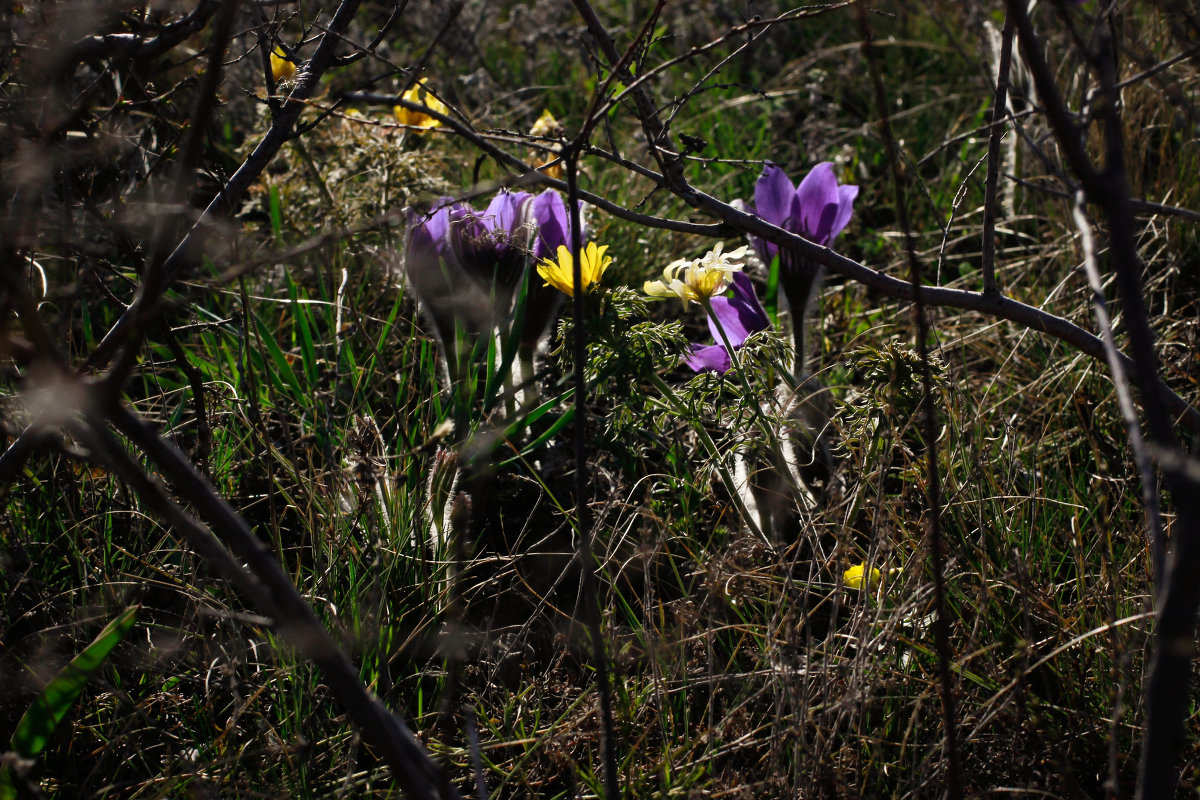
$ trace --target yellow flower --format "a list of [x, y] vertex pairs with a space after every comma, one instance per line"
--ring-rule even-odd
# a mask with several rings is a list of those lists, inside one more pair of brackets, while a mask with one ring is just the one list
[[866, 564], [858, 564], [847, 569], [843, 574], [843, 583], [849, 589], [861, 590], [865, 588], [869, 590], [874, 586], [878, 586], [882, 580], [883, 574], [879, 568], [871, 568], [869, 580], [864, 581], [864, 575], [866, 571]]
[[559, 156], [554, 155], [541, 161], [537, 166], [537, 171], [555, 180], [564, 180], [565, 172], [562, 162], [553, 163]]
[[[541, 149], [531, 150], [531, 156], [535, 163], [538, 171], [554, 179], [563, 180], [565, 171], [562, 162], [554, 163], [561, 153], [561, 145], [555, 145], [548, 155]], [[565, 135], [565, 130], [547, 108], [536, 121], [529, 131], [530, 136], [562, 139]]]
[[[433, 111], [443, 115], [448, 115], [449, 108], [430, 92], [423, 80], [401, 95], [403, 100], [410, 103], [423, 105]], [[398, 105], [393, 107], [393, 112], [399, 124], [423, 130], [427, 130], [438, 127], [443, 123], [423, 112], [410, 110]]]
[[[570, 296], [574, 295], [573, 269], [574, 265], [571, 252], [566, 246], [560, 245], [557, 250], [557, 261], [545, 258], [537, 266], [538, 273], [546, 282], [546, 286], [552, 286]], [[583, 291], [588, 292], [592, 286], [598, 282], [613, 259], [605, 255], [608, 245], [598, 246], [593, 242], [588, 242], [581, 252], [581, 276]]]
[[289, 60], [285, 54], [280, 48], [277, 47], [272, 50], [270, 57], [270, 62], [272, 78], [275, 83], [294, 78], [297, 71], [297, 66], [293, 61]]
[[545, 109], [529, 131], [531, 136], [536, 136], [554, 138], [559, 138], [563, 137], [564, 131], [562, 126], [551, 113], [549, 109]]
[[744, 258], [749, 248], [744, 246], [728, 253], [723, 253], [723, 244], [719, 243], [703, 257], [693, 260], [680, 260], [673, 262], [664, 269], [664, 281], [645, 281], [644, 292], [648, 295], [658, 297], [678, 297], [685, 307], [691, 302], [701, 302], [725, 290], [732, 278], [733, 273], [741, 270], [743, 265], [737, 262]]

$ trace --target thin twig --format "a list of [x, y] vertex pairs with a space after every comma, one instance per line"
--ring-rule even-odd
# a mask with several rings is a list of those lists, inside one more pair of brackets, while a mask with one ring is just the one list
[[613, 712], [610, 670], [602, 632], [602, 620], [593, 551], [593, 534], [589, 504], [587, 451], [586, 346], [585, 294], [582, 279], [582, 234], [577, 185], [578, 155], [582, 138], [565, 145], [564, 152], [568, 190], [568, 206], [571, 222], [571, 248], [573, 259], [573, 357], [575, 417], [574, 421], [575, 503], [578, 543], [577, 555], [581, 571], [581, 589], [585, 623], [589, 632], [600, 694], [603, 742], [602, 752], [607, 800], [617, 800], [621, 797], [617, 771], [616, 740]]
[[[199, 474], [185, 456], [124, 406], [116, 404], [106, 414], [113, 424], [159, 468], [178, 494], [186, 499], [208, 524], [208, 529], [230, 548], [262, 585], [277, 626], [293, 645], [324, 672], [329, 686], [362, 730], [366, 738], [385, 755], [398, 782], [416, 798], [458, 798], [458, 794], [404, 722], [383, 706], [362, 684], [357, 669], [330, 636], [286, 574], [272, 552], [255, 537], [246, 523], [220, 496], [203, 475]], [[93, 429], [101, 429], [105, 419], [94, 413], [89, 420]], [[172, 524], [182, 521], [173, 514]]]
[[1080, 234], [1084, 265], [1093, 298], [1094, 312], [1106, 349], [1120, 410], [1139, 473], [1146, 516], [1154, 586], [1161, 586], [1165, 568], [1165, 536], [1159, 511], [1157, 483], [1141, 432], [1127, 377], [1119, 357], [1104, 294], [1103, 282], [1096, 259], [1096, 250], [1090, 222], [1087, 218], [1081, 190], [1071, 212]]
[[[1126, 170], [1116, 67], [1107, 30], [1099, 30], [1094, 51], [1084, 51], [1101, 84], [1092, 104], [1103, 128], [1105, 160], [1103, 169], [1096, 167], [1084, 149], [1080, 127], [1072, 120], [1059, 92], [1023, 0], [1008, 0], [1008, 13], [1015, 18], [1022, 53], [1064, 157], [1081, 182], [1086, 198], [1103, 210], [1109, 234], [1109, 257], [1115, 270], [1131, 351], [1138, 368], [1130, 373], [1139, 386], [1150, 451], [1182, 456], [1169, 411], [1172, 402], [1158, 374], [1158, 361], [1146, 306]], [[1196, 619], [1200, 601], [1200, 484], [1181, 471], [1165, 470], [1166, 481], [1177, 510], [1163, 584], [1155, 587], [1158, 609], [1153, 659], [1144, 689], [1145, 720], [1136, 794], [1138, 799], [1172, 797], [1179, 782], [1179, 760], [1188, 705], [1178, 700], [1190, 683]]]
[[237, 207], [245, 193], [288, 139], [300, 115], [307, 106], [306, 101], [316, 90], [325, 71], [332, 62], [343, 31], [349, 26], [361, 0], [342, 0], [313, 57], [282, 110], [257, 146], [209, 203], [200, 217], [151, 278], [143, 280], [134, 301], [105, 335], [87, 360], [87, 367], [96, 368], [108, 363], [113, 354], [143, 327], [153, 314], [159, 298], [183, 267], [191, 261], [203, 238], [215, 221]]
[[1003, 123], [1007, 113], [1007, 96], [1009, 85], [1014, 24], [1010, 16], [1006, 16], [1001, 35], [1002, 39], [993, 104], [992, 121], [989, 142], [984, 204], [981, 266], [984, 295], [990, 297], [998, 294], [995, 276], [995, 228], [1000, 159], [1001, 142], [1004, 131]]
[[856, 8], [863, 39], [862, 52], [868, 64], [875, 94], [881, 132], [890, 161], [895, 195], [895, 208], [904, 238], [910, 278], [915, 299], [912, 314], [915, 325], [915, 346], [920, 360], [923, 390], [922, 405], [923, 434], [926, 459], [927, 499], [930, 562], [934, 584], [934, 628], [942, 706], [942, 716], [947, 763], [946, 796], [951, 800], [962, 798], [962, 781], [957, 730], [958, 724], [951, 666], [954, 661], [951, 653], [949, 613], [946, 600], [945, 549], [941, 529], [940, 469], [938, 463], [938, 424], [933, 381], [928, 350], [931, 332], [921, 294], [921, 267], [912, 233], [904, 188], [906, 177], [890, 121], [887, 96], [872, 47], [873, 31], [867, 20], [865, 5], [859, 4]]

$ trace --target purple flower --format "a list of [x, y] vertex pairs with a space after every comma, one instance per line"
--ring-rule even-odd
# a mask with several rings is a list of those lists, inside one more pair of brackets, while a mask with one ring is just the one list
[[[839, 185], [831, 163], [824, 162], [814, 167], [798, 186], [794, 186], [781, 168], [768, 162], [755, 185], [754, 205], [741, 204], [744, 209], [770, 223], [801, 236], [818, 245], [828, 246], [849, 223], [858, 186]], [[804, 317], [823, 272], [823, 266], [789, 250], [780, 251], [777, 245], [751, 235], [750, 242], [762, 260], [769, 265], [776, 254], [780, 256], [780, 283], [792, 311], [798, 372], [802, 371], [804, 357], [803, 346]]]
[[[460, 336], [465, 334], [470, 340], [465, 345], [469, 351], [478, 336], [493, 324], [491, 303], [488, 296], [462, 266], [452, 240], [457, 226], [452, 223], [452, 217], [460, 212], [462, 206], [449, 197], [438, 199], [432, 211], [422, 213], [409, 209], [405, 261], [405, 270], [409, 285], [433, 325], [433, 332], [441, 342], [448, 366], [459, 364]], [[451, 377], [457, 377], [456, 367], [450, 369]]]
[[732, 278], [733, 297], [715, 297], [710, 300], [712, 313], [708, 321], [710, 331], [718, 344], [705, 346], [694, 345], [690, 353], [684, 357], [684, 363], [696, 372], [713, 371], [723, 374], [731, 367], [731, 358], [723, 343], [722, 332], [734, 349], [741, 348], [751, 333], [770, 329], [771, 323], [756, 295], [750, 277], [738, 271]]
[[531, 227], [529, 209], [533, 196], [528, 193], [501, 190], [482, 214], [466, 204], [454, 204], [449, 209], [450, 232], [449, 241], [455, 257], [466, 272], [483, 285], [494, 284], [499, 296], [506, 301], [523, 274]]
[[[558, 192], [548, 189], [533, 198], [530, 207], [530, 214], [536, 230], [533, 240], [532, 261], [535, 265], [545, 258], [556, 259], [559, 246], [571, 247], [570, 220], [566, 203]], [[564, 295], [559, 291], [548, 286], [532, 270], [528, 284], [525, 317], [521, 340], [521, 345], [527, 358], [532, 359], [532, 353], [561, 305]], [[581, 218], [581, 242], [585, 240], [586, 230]]]
[[[534, 197], [532, 204], [532, 216], [537, 228], [537, 234], [534, 241], [533, 254], [535, 260], [554, 257], [559, 246], [571, 247], [570, 234], [570, 219], [565, 201], [555, 190], [547, 190]], [[581, 241], [586, 240], [586, 226], [581, 225]]]
[[[838, 185], [831, 162], [824, 162], [814, 167], [798, 186], [794, 186], [781, 168], [768, 162], [755, 186], [755, 205], [748, 210], [766, 221], [802, 236], [819, 245], [827, 245], [847, 226], [853, 210], [853, 203], [858, 193], [858, 186]], [[778, 250], [777, 246], [752, 236], [750, 242], [768, 263]]]
[[482, 212], [452, 197], [440, 197], [429, 212], [409, 211], [405, 261], [408, 281], [444, 347], [448, 363], [458, 364], [462, 355], [469, 353], [481, 336], [507, 321], [513, 311], [513, 293], [522, 280], [528, 280], [524, 315], [520, 322], [520, 346], [526, 375], [531, 374], [533, 354], [561, 304], [561, 293], [545, 286], [529, 266], [541, 258], [556, 255], [559, 245], [569, 246], [570, 221], [563, 198], [551, 189], [537, 195], [501, 190]]

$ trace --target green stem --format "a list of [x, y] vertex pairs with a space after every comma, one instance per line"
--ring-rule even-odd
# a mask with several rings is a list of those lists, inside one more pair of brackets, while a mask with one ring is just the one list
[[[796, 486], [791, 473], [786, 467], [788, 462], [783, 452], [777, 432], [769, 423], [763, 411], [760, 403], [751, 403], [752, 412], [764, 433], [776, 463], [776, 470], [783, 473], [790, 490], [797, 495], [800, 487]], [[711, 298], [703, 297], [698, 300], [713, 323], [721, 342], [728, 354], [730, 361], [730, 370], [736, 374], [741, 385], [745, 396], [749, 398], [754, 396], [748, 380], [740, 364], [738, 356], [719, 318], [711, 306]]]
[[[693, 426], [703, 446], [717, 466], [718, 472], [725, 483], [736, 506], [752, 532], [761, 538], [769, 545], [773, 545], [769, 538], [765, 535], [745, 504], [735, 482], [726, 465], [723, 457], [708, 432], [700, 423]], [[657, 373], [650, 373], [650, 379], [652, 383], [672, 406], [676, 414], [685, 419], [689, 417], [687, 410], [674, 392]]]

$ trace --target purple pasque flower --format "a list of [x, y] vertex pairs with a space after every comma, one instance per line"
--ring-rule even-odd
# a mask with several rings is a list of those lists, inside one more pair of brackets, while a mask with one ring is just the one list
[[527, 192], [501, 190], [482, 212], [452, 197], [440, 197], [428, 212], [409, 211], [405, 252], [407, 279], [441, 342], [449, 364], [461, 365], [461, 356], [469, 353], [482, 334], [492, 332], [512, 314], [513, 292], [525, 276], [532, 273], [519, 335], [525, 374], [530, 374], [534, 352], [561, 304], [563, 294], [546, 286], [528, 266], [541, 258], [555, 255], [560, 245], [570, 246], [570, 222], [565, 202], [558, 193], [550, 189], [535, 196]]
[[[556, 190], [548, 189], [532, 198], [530, 213], [535, 230], [532, 248], [532, 263], [537, 264], [544, 258], [556, 259], [559, 246], [571, 247], [570, 220], [566, 202]], [[545, 285], [534, 270], [530, 269], [524, 322], [521, 339], [521, 346], [528, 358], [532, 359], [532, 354], [565, 298], [562, 292]], [[586, 239], [586, 227], [583, 223], [581, 214], [581, 243]]]
[[532, 227], [529, 214], [533, 197], [528, 193], [502, 190], [481, 213], [468, 204], [449, 197], [439, 198], [428, 213], [409, 211], [405, 263], [409, 283], [429, 318], [446, 354], [447, 364], [462, 368], [461, 357], [470, 352], [483, 334], [492, 331], [509, 314], [513, 290], [524, 274]]
[[[821, 246], [828, 246], [848, 224], [859, 188], [852, 185], [839, 185], [831, 162], [817, 164], [796, 187], [779, 166], [767, 162], [755, 186], [754, 205], [742, 204], [743, 208], [772, 224], [799, 235]], [[796, 353], [797, 371], [802, 373], [804, 360], [803, 341], [804, 317], [824, 271], [823, 266], [785, 248], [781, 253], [779, 246], [751, 235], [750, 242], [762, 260], [769, 265], [776, 254], [780, 256], [780, 283], [792, 311]]]
[[[570, 218], [565, 201], [557, 191], [548, 189], [533, 198], [531, 212], [537, 231], [533, 246], [533, 255], [535, 260], [554, 257], [559, 246], [571, 247], [570, 226]], [[581, 213], [581, 242], [586, 239], [587, 229], [583, 222]]]
[[[768, 162], [755, 186], [755, 205], [748, 210], [770, 223], [802, 236], [819, 245], [827, 245], [847, 226], [853, 210], [853, 203], [858, 193], [858, 186], [838, 184], [831, 162], [824, 162], [814, 167], [798, 186], [794, 186], [782, 168]], [[751, 243], [768, 264], [778, 250], [777, 246], [752, 236]]]
[[463, 268], [452, 244], [451, 212], [457, 204], [451, 197], [441, 197], [429, 212], [407, 211], [407, 236], [405, 248], [405, 272], [409, 286], [433, 325], [433, 332], [440, 342], [452, 381], [458, 378], [460, 343], [469, 351], [480, 334], [492, 324], [492, 305], [488, 296]]
[[526, 192], [513, 192], [501, 190], [482, 214], [465, 203], [452, 204], [449, 209], [449, 242], [455, 257], [468, 274], [483, 285], [492, 285], [497, 291], [498, 299], [507, 302], [513, 289], [522, 277], [532, 228], [530, 220], [530, 206], [533, 196]]
[[715, 297], [710, 300], [711, 312], [708, 321], [710, 331], [717, 344], [704, 346], [694, 344], [689, 354], [684, 357], [683, 362], [696, 372], [713, 371], [723, 374], [731, 367], [731, 356], [723, 343], [726, 338], [732, 348], [739, 349], [752, 333], [770, 329], [770, 320], [757, 297], [750, 278], [742, 272], [735, 272], [732, 277], [733, 297]]

